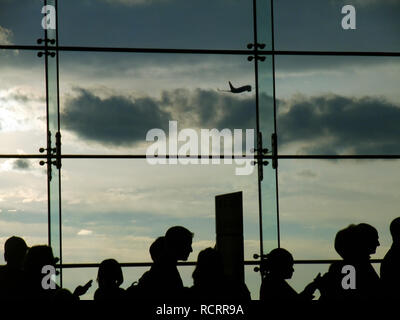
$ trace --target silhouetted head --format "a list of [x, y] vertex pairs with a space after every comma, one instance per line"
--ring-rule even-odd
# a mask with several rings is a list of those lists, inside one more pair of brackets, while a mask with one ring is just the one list
[[165, 237], [158, 237], [151, 245], [149, 249], [150, 254], [153, 261], [154, 262], [159, 262], [162, 257], [165, 251]]
[[106, 288], [115, 287], [119, 287], [123, 282], [123, 276], [122, 269], [119, 263], [114, 259], [106, 259], [100, 263], [98, 271], [97, 280], [100, 288], [108, 287]]
[[210, 248], [206, 248], [199, 253], [197, 260], [196, 267], [192, 275], [194, 281], [194, 285], [200, 285], [206, 283], [215, 283], [222, 278], [223, 274], [223, 267], [222, 258], [220, 254], [216, 249]]
[[334, 246], [337, 253], [344, 259], [349, 260], [347, 259], [352, 259], [356, 253], [356, 246], [357, 240], [356, 225], [352, 224], [353, 225], [350, 225], [344, 229], [338, 231], [335, 237]]
[[397, 217], [391, 222], [390, 227], [390, 232], [393, 239], [393, 241], [399, 241], [400, 239], [400, 217]]
[[377, 230], [372, 226], [368, 224], [364, 223], [361, 223], [356, 226], [357, 230], [359, 252], [362, 256], [364, 258], [368, 257], [372, 254], [376, 253], [376, 248], [380, 245], [379, 240], [379, 238]]
[[28, 248], [25, 242], [22, 238], [14, 236], [8, 238], [5, 243], [4, 246], [4, 258], [8, 265], [18, 268], [22, 268], [22, 267], [26, 253]]
[[51, 247], [46, 245], [37, 245], [28, 249], [24, 262], [24, 270], [28, 275], [29, 277], [33, 277], [37, 278], [38, 277], [42, 278], [43, 276], [41, 272], [43, 267], [47, 265], [53, 266], [57, 263], [58, 259], [54, 257]]
[[168, 229], [165, 235], [165, 241], [167, 254], [174, 259], [178, 260], [182, 260], [186, 261], [192, 251], [192, 245], [193, 233], [187, 229], [181, 226], [175, 226]]
[[294, 262], [293, 257], [290, 252], [282, 248], [276, 248], [271, 251], [266, 257], [263, 261], [261, 266], [262, 272], [263, 272], [272, 277], [279, 279], [289, 279], [292, 277], [294, 270], [293, 266]]

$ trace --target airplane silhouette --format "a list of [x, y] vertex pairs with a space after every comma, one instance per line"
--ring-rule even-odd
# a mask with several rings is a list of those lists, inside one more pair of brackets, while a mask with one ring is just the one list
[[251, 90], [251, 85], [247, 85], [240, 87], [236, 88], [232, 85], [230, 81], [229, 82], [230, 90], [222, 90], [218, 89], [218, 91], [226, 92], [237, 93], [241, 93], [246, 91], [250, 92]]

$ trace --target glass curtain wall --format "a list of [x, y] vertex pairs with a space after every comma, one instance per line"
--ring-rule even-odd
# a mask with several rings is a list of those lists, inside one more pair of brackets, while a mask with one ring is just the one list
[[[58, 283], [70, 289], [96, 277], [96, 268], [103, 259], [114, 258], [124, 265], [125, 287], [136, 281], [151, 263], [148, 249], [153, 240], [174, 225], [184, 225], [196, 234], [189, 263], [180, 266], [185, 285], [191, 286], [193, 266], [200, 251], [215, 244], [215, 195], [243, 191], [245, 270], [246, 282], [254, 299], [258, 299], [260, 275], [252, 269], [271, 249], [281, 246], [292, 252], [299, 266], [290, 283], [299, 291], [316, 273], [325, 271], [330, 260], [339, 258], [332, 247], [335, 233], [349, 224], [367, 222], [378, 228], [381, 243], [374, 258], [381, 259], [391, 244], [388, 228], [390, 221], [398, 215], [399, 199], [395, 191], [399, 188], [399, 95], [397, 86], [400, 74], [398, 4], [394, 2], [370, 2], [357, 5], [357, 30], [344, 30], [341, 26], [343, 1], [197, 0], [145, 1], [71, 0], [3, 1], [0, 9], [0, 176], [0, 238], [3, 242], [11, 235], [21, 235], [29, 245], [49, 243], [60, 260]], [[201, 141], [201, 131], [214, 129], [243, 133], [238, 143], [231, 144], [226, 158], [212, 159], [217, 147]], [[145, 155], [155, 141], [146, 137], [153, 128], [166, 134], [157, 140], [165, 143], [154, 158], [159, 164], [151, 165]], [[196, 150], [182, 149], [179, 159], [176, 155], [186, 140], [174, 136], [174, 127], [178, 133], [188, 129], [181, 137], [195, 141]], [[246, 154], [246, 130], [253, 131], [254, 153]], [[94, 285], [84, 298], [91, 299], [96, 289]], [[248, 174], [237, 174], [246, 167]], [[234, 88], [245, 88], [233, 94]]]

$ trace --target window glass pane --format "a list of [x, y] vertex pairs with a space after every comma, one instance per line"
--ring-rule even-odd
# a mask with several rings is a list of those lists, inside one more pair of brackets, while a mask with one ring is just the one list
[[[262, 147], [268, 149], [268, 151], [265, 155], [272, 155], [272, 135], [275, 131], [274, 105], [273, 100], [273, 83], [272, 60], [272, 56], [266, 56], [266, 61], [258, 63], [259, 77], [259, 118], [260, 130], [262, 134]], [[263, 166], [263, 178], [261, 182], [262, 208], [263, 248], [264, 253], [268, 252], [272, 249], [278, 246], [277, 221], [276, 190], [276, 184], [275, 169], [272, 168], [272, 161], [268, 159], [268, 165]]]
[[44, 16], [41, 12], [42, 8], [44, 5], [44, 1], [20, 0], [16, 1], [10, 0], [2, 0], [0, 3], [0, 45], [37, 45], [36, 40], [44, 37], [44, 31], [42, 28], [42, 20]]
[[[286, 50], [333, 51], [375, 51], [400, 52], [400, 39], [398, 35], [400, 28], [399, 14], [400, 10], [400, 1], [354, 1], [350, 2], [343, 0], [304, 0], [300, 1], [284, 0], [274, 1], [275, 43], [275, 50]], [[355, 29], [343, 29], [342, 24], [344, 18], [346, 27], [351, 23], [347, 18], [349, 11], [345, 8], [346, 13], [342, 15], [342, 8], [350, 4], [355, 8]]]
[[189, 256], [190, 261], [196, 259], [199, 251], [207, 247], [215, 245], [215, 196], [220, 194], [243, 191], [245, 259], [252, 260], [253, 253], [259, 253], [258, 207], [257, 176], [255, 169], [251, 175], [235, 175], [236, 163], [231, 164], [187, 165], [179, 164], [151, 165], [145, 160], [86, 160], [64, 159], [62, 168], [63, 256], [63, 263], [73, 263], [96, 262], [111, 257], [123, 262], [134, 262], [151, 261], [148, 252], [149, 245], [159, 236], [163, 235], [170, 226], [183, 225], [194, 233], [193, 253]]
[[[0, 162], [0, 248], [4, 248], [4, 242], [10, 237], [15, 235], [23, 238], [29, 246], [48, 243], [47, 230], [47, 178], [45, 170], [39, 165], [39, 159], [2, 159]], [[3, 263], [3, 255], [1, 255], [1, 263]]]
[[38, 58], [35, 51], [9, 50], [0, 50], [0, 153], [7, 154], [27, 154], [38, 153], [40, 147], [46, 147], [46, 106], [44, 64], [44, 58]]
[[278, 247], [278, 235], [277, 222], [276, 189], [276, 174], [275, 169], [272, 168], [272, 161], [268, 160], [269, 164], [263, 167], [263, 180], [261, 184], [262, 204], [262, 218], [263, 240], [263, 254], [267, 253], [274, 248]]
[[[233, 136], [235, 129], [242, 129], [242, 142], [246, 140], [246, 129], [255, 128], [256, 112], [254, 94], [254, 85], [253, 64], [247, 61], [247, 56], [187, 55], [138, 54], [116, 53], [111, 54], [97, 53], [70, 53], [62, 52], [60, 56], [61, 125], [64, 153], [93, 154], [146, 154], [147, 148], [153, 144], [154, 138], [146, 142], [146, 135], [152, 129], [162, 129], [166, 136], [170, 136], [169, 121], [177, 121], [177, 134], [183, 129], [195, 129], [199, 149], [202, 145], [200, 129], [216, 129], [220, 132], [227, 127]], [[236, 87], [250, 85], [252, 90], [235, 94], [219, 90], [229, 90], [229, 80]], [[244, 147], [234, 154], [241, 154], [247, 152]], [[178, 149], [185, 143], [181, 142]]]
[[[63, 282], [63, 287], [73, 292], [78, 285], [82, 285], [86, 284], [90, 280], [92, 280], [92, 285], [89, 289], [86, 294], [80, 297], [81, 300], [93, 300], [94, 293], [98, 287], [97, 280], [96, 282], [97, 276], [98, 268], [63, 268], [62, 272]], [[125, 271], [124, 273], [124, 279], [125, 277]], [[124, 281], [125, 283], [125, 278]]]
[[278, 113], [277, 118], [277, 129], [280, 154], [323, 155], [359, 155], [400, 154], [399, 138], [400, 132], [400, 109], [398, 84], [400, 80], [400, 59], [396, 58], [370, 57], [353, 57], [277, 56], [277, 72], [276, 76]]
[[262, 50], [272, 50], [272, 41], [271, 18], [271, 0], [256, 0], [257, 18], [257, 33], [258, 43], [266, 45]]
[[252, 266], [248, 265], [250, 266], [245, 266], [245, 282], [247, 287], [250, 292], [252, 301], [253, 300], [259, 300], [259, 292], [261, 284], [261, 277], [259, 272], [255, 272], [254, 269], [255, 266]]
[[399, 215], [398, 209], [400, 204], [398, 195], [400, 176], [400, 162], [396, 160], [280, 160], [279, 185], [280, 224], [281, 228], [281, 246], [294, 254], [296, 259], [340, 259], [334, 248], [334, 239], [337, 232], [351, 224], [366, 223], [370, 224], [378, 230], [380, 244], [372, 258], [376, 259], [383, 258], [392, 242], [389, 230], [389, 226], [392, 220]]
[[215, 0], [199, 0], [143, 1], [75, 0], [59, 1], [59, 27], [60, 45], [122, 47], [170, 48], [217, 49], [246, 49], [246, 45], [253, 40], [253, 21], [252, 1], [242, 0], [237, 1]]

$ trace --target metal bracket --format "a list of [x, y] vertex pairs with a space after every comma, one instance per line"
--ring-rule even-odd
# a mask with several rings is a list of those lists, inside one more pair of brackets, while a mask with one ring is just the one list
[[44, 52], [38, 52], [37, 55], [38, 57], [42, 57], [44, 55], [48, 56], [50, 55], [51, 57], [55, 57], [56, 53], [54, 52], [50, 52], [46, 51]]
[[268, 165], [270, 163], [266, 160], [262, 160], [262, 158], [261, 154], [265, 154], [268, 153], [268, 149], [266, 148], [262, 148], [262, 133], [260, 132], [258, 132], [257, 139], [257, 148], [252, 150], [257, 152], [256, 158], [258, 159], [257, 161], [253, 161], [252, 160], [251, 165], [258, 165], [258, 171], [259, 181], [262, 181], [263, 179], [263, 167], [264, 165]]
[[56, 43], [55, 39], [43, 39], [39, 38], [38, 40], [37, 38], [37, 44], [42, 44], [40, 43], [45, 42], [46, 46], [49, 43], [54, 45]]
[[250, 44], [247, 44], [247, 48], [249, 49], [253, 49], [251, 48], [255, 47], [258, 49], [264, 49], [266, 45], [262, 43], [256, 43], [256, 46], [252, 43], [248, 43]]
[[47, 161], [43, 161], [42, 159], [39, 163], [41, 166], [45, 166], [43, 165], [47, 164], [47, 170], [49, 183], [51, 181], [52, 177], [51, 158], [53, 152], [55, 152], [55, 150], [54, 148], [50, 148], [51, 146], [51, 133], [52, 132], [48, 131], [47, 140], [47, 148], [40, 148], [39, 151], [41, 153], [47, 151]]
[[266, 57], [264, 56], [259, 56], [258, 53], [258, 49], [264, 49], [266, 45], [262, 43], [249, 43], [248, 45], [247, 43], [247, 48], [250, 49], [254, 49], [256, 55], [248, 56], [247, 60], [251, 62], [252, 61], [255, 59], [261, 61], [265, 61]]
[[258, 55], [254, 56], [250, 56], [246, 59], [251, 62], [254, 58], [255, 58], [260, 61], [265, 61], [266, 57], [265, 56], [261, 56]]
[[[48, 161], [44, 161], [42, 160], [38, 163], [42, 166], [46, 164], [49, 163]], [[56, 165], [57, 165], [57, 161], [51, 161], [51, 164]]]
[[[52, 175], [52, 169], [51, 165], [56, 165], [57, 169], [61, 169], [61, 136], [60, 132], [57, 132], [55, 136], [56, 138], [56, 148], [49, 148], [51, 145], [51, 133], [52, 132], [48, 131], [48, 135], [47, 144], [48, 148], [40, 148], [38, 152], [43, 153], [47, 150], [47, 161], [42, 160], [38, 163], [43, 167], [46, 163], [48, 167], [48, 177], [49, 181], [51, 181]], [[57, 160], [52, 160], [52, 159], [55, 155], [56, 159]]]
[[261, 264], [262, 260], [267, 258], [267, 255], [263, 255], [255, 254], [253, 256], [254, 259], [261, 259], [260, 263], [260, 267], [254, 267], [253, 271], [254, 270], [256, 272], [261, 272]]

